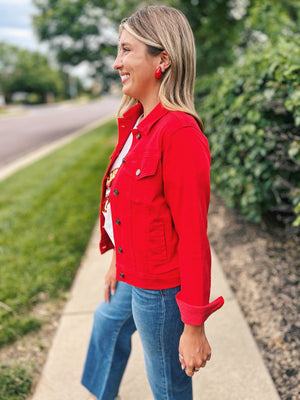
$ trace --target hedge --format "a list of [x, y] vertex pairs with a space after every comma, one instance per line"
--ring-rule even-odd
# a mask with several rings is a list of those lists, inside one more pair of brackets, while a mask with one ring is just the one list
[[250, 49], [236, 64], [205, 78], [198, 78], [196, 85], [196, 99], [199, 113], [204, 121], [205, 131], [211, 146], [212, 162], [212, 186], [226, 201], [228, 205], [238, 208], [248, 220], [258, 222], [264, 215], [269, 214], [289, 225], [300, 226], [300, 62], [300, 38], [282, 38], [274, 48], [269, 44]]

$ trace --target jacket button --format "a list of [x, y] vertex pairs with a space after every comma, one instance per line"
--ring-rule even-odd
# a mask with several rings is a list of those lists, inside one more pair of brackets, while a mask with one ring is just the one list
[[116, 189], [114, 189], [114, 194], [117, 195], [119, 194], [119, 191]]
[[122, 222], [118, 219], [115, 220], [117, 221], [115, 221], [117, 225], [120, 225], [121, 223]]
[[125, 163], [126, 161], [124, 157], [122, 160], [122, 163]]
[[141, 174], [141, 170], [139, 169], [137, 169], [136, 174], [136, 176], [139, 176]]
[[118, 249], [119, 253], [123, 253], [123, 249], [120, 247], [118, 247]]
[[141, 134], [139, 132], [136, 137], [138, 140], [141, 138]]
[[122, 279], [123, 278], [125, 277], [124, 273], [120, 272], [119, 275]]

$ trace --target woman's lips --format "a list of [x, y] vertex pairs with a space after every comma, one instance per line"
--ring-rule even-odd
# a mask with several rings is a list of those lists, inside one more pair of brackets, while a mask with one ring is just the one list
[[128, 74], [122, 74], [121, 77], [122, 83], [124, 83], [129, 79], [130, 75]]

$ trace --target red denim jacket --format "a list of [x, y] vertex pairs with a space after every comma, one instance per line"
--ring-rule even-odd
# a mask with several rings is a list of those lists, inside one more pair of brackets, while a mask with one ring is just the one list
[[102, 187], [100, 252], [103, 253], [114, 247], [105, 230], [102, 209], [104, 201], [105, 181], [109, 170], [132, 130], [134, 138], [132, 148], [124, 159], [113, 182], [110, 194], [116, 254], [117, 279], [138, 287], [148, 289], [164, 289], [181, 285], [181, 289], [176, 298], [183, 322], [192, 325], [201, 325], [210, 314], [222, 306], [224, 301], [222, 296], [209, 304], [211, 273], [211, 261], [210, 248], [207, 236], [207, 217], [210, 195], [210, 154], [207, 140], [200, 130], [198, 124], [192, 116], [178, 111], [168, 111], [160, 104], [139, 124], [138, 129], [132, 129], [138, 117], [142, 112], [142, 105], [138, 103], [129, 110], [118, 120], [119, 140], [104, 178]]

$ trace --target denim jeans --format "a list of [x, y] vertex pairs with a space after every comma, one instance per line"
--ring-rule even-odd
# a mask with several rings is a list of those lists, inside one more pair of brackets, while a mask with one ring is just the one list
[[178, 356], [178, 352], [179, 340], [184, 327], [180, 317], [180, 313], [175, 297], [181, 287], [161, 290], [149, 290], [132, 287], [132, 307], [134, 319], [143, 347], [147, 374], [153, 395], [155, 400], [192, 400], [192, 381], [181, 368]]
[[94, 322], [81, 383], [94, 395], [100, 400], [114, 400], [118, 393], [120, 384], [131, 350], [131, 337], [136, 329], [132, 314], [132, 295], [131, 286], [121, 282], [119, 282], [117, 287], [116, 294], [112, 296], [109, 303], [102, 302], [94, 313]]
[[119, 282], [116, 293], [111, 299], [110, 303], [101, 303], [95, 313], [95, 318], [82, 380], [83, 385], [100, 400], [112, 400], [117, 396], [120, 384], [131, 350], [131, 336], [137, 327], [143, 347], [148, 380], [155, 400], [192, 400], [192, 380], [182, 371], [178, 356], [178, 346], [183, 327], [175, 297], [180, 289], [179, 287], [161, 290], [150, 290], [138, 288]]

